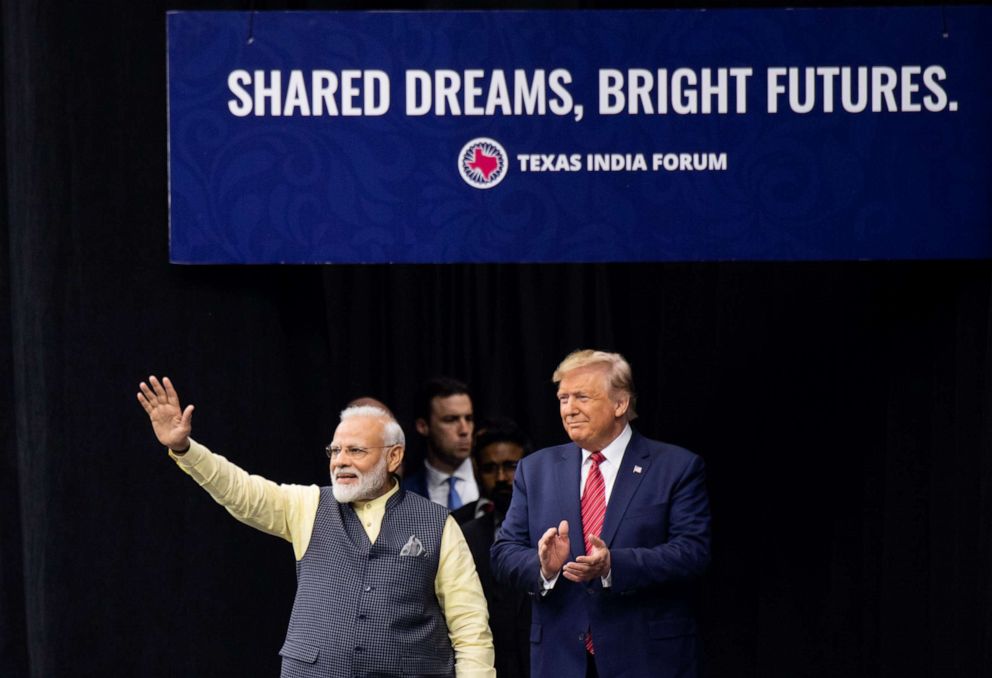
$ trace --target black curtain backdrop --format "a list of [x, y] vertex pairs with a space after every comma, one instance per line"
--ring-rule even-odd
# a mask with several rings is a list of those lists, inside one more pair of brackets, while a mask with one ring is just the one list
[[[0, 242], [0, 436], [8, 444], [0, 460], [0, 676], [274, 676], [295, 585], [291, 546], [236, 523], [181, 473], [157, 446], [133, 394], [149, 373], [171, 375], [185, 400], [197, 404], [193, 435], [251, 471], [285, 482], [326, 482], [324, 452], [343, 403], [362, 394], [382, 398], [410, 425], [417, 383], [436, 372], [461, 377], [473, 386], [477, 412], [514, 416], [541, 446], [563, 441], [549, 375], [568, 350], [591, 346], [621, 351], [635, 367], [643, 433], [694, 449], [706, 459], [714, 519], [714, 563], [700, 588], [708, 677], [987, 676], [992, 670], [992, 439], [992, 262], [741, 263], [515, 266], [180, 267], [168, 264], [164, 11], [176, 7], [156, 2], [60, 3], [26, 0], [3, 3], [2, 235]], [[256, 3], [255, 9], [352, 7], [358, 4]], [[210, 8], [249, 9], [244, 3], [209, 3]]]

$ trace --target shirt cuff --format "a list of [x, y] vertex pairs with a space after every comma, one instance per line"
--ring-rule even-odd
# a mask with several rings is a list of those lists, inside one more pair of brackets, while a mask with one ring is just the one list
[[605, 576], [601, 577], [602, 588], [610, 588], [612, 585], [612, 568]]
[[553, 589], [561, 573], [560, 571], [551, 579], [546, 579], [541, 571], [539, 569], [539, 575], [541, 579], [542, 583], [542, 587], [541, 596], [545, 595], [549, 591]]

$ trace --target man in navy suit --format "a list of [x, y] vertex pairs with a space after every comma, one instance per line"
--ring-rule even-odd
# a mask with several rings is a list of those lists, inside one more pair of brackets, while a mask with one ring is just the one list
[[471, 458], [474, 425], [473, 404], [466, 384], [448, 377], [433, 377], [422, 386], [419, 400], [420, 412], [415, 424], [416, 430], [425, 440], [426, 456], [420, 468], [407, 468], [402, 489], [427, 497], [453, 511], [480, 498]]
[[695, 678], [700, 675], [700, 650], [694, 614], [694, 585], [710, 560], [710, 518], [702, 460], [687, 450], [640, 436], [628, 423], [636, 417], [633, 383], [629, 364], [619, 354], [587, 350], [570, 353], [554, 373], [562, 422], [573, 443], [541, 450], [524, 459], [517, 468], [511, 505], [491, 551], [495, 578], [532, 594], [531, 667], [534, 678], [630, 677], [635, 678]]

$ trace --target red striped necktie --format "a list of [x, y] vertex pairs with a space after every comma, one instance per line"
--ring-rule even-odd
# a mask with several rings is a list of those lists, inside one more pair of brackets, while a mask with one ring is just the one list
[[[581, 502], [581, 515], [583, 527], [583, 536], [587, 556], [592, 548], [588, 535], [593, 533], [598, 537], [601, 533], [606, 509], [605, 484], [599, 465], [606, 457], [598, 451], [591, 454], [592, 465], [587, 476], [585, 487]], [[587, 633], [585, 639], [585, 646], [590, 653], [594, 653], [592, 637], [591, 633]]]

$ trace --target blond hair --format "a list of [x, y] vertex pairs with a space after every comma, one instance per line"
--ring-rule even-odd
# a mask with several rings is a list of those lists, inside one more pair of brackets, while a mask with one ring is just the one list
[[633, 383], [631, 367], [624, 357], [618, 353], [613, 353], [589, 349], [575, 350], [567, 356], [558, 366], [552, 376], [553, 383], [559, 384], [565, 374], [579, 368], [596, 365], [601, 365], [607, 369], [607, 380], [612, 394], [623, 393], [630, 399], [626, 415], [628, 421], [632, 421], [638, 416], [635, 409], [636, 397]]

